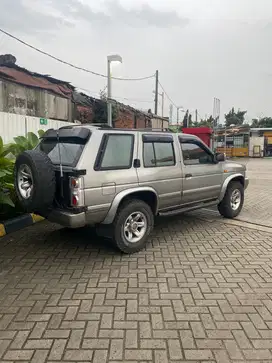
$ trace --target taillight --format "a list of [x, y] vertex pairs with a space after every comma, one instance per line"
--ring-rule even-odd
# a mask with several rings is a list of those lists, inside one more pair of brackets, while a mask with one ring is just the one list
[[84, 206], [84, 193], [83, 178], [81, 177], [71, 177], [70, 180], [71, 201], [71, 206], [75, 208]]

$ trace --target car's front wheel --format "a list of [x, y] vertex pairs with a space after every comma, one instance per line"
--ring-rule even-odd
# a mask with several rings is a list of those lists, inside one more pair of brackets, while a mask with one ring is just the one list
[[227, 189], [224, 197], [222, 201], [218, 204], [218, 209], [220, 213], [223, 217], [232, 219], [233, 218], [237, 217], [240, 213], [242, 209], [244, 202], [244, 188], [243, 186], [240, 182], [236, 181], [232, 181], [234, 182], [230, 182]]
[[117, 248], [121, 251], [128, 254], [137, 252], [144, 248], [146, 244], [148, 237], [151, 232], [153, 228], [154, 222], [154, 216], [152, 211], [149, 205], [144, 202], [140, 200], [129, 200], [120, 207], [113, 224], [113, 239]]

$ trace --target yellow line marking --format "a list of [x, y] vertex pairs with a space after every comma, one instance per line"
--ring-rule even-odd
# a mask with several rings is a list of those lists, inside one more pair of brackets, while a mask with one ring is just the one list
[[31, 214], [31, 216], [34, 224], [35, 223], [39, 222], [43, 220], [44, 220], [44, 218], [40, 216], [35, 214]]
[[0, 224], [0, 237], [2, 237], [6, 235], [6, 233], [5, 228], [3, 224]]

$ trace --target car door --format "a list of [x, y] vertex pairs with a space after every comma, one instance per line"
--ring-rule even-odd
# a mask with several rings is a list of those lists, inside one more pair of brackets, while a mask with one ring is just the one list
[[173, 142], [177, 140], [176, 135], [155, 133], [147, 133], [139, 136], [139, 143], [138, 154], [141, 161], [141, 166], [137, 170], [139, 182], [139, 186], [149, 186], [155, 189], [157, 193], [159, 201], [159, 209], [161, 210], [173, 208], [180, 206], [181, 202], [181, 193], [182, 171], [180, 164], [180, 153], [178, 147], [178, 142]]
[[[88, 209], [97, 211], [99, 205], [102, 210], [109, 208], [115, 196], [122, 191], [126, 189], [138, 186], [138, 179], [136, 170], [133, 164], [134, 157], [137, 157], [137, 147], [138, 137], [137, 133], [121, 131], [110, 131], [104, 133], [101, 138], [101, 134], [96, 134], [90, 142], [89, 148], [85, 152], [86, 170], [88, 164], [90, 169], [89, 176], [85, 178], [85, 197], [87, 205], [91, 207]], [[99, 151], [93, 154], [94, 149]]]
[[179, 138], [183, 164], [184, 175], [182, 189], [182, 204], [189, 204], [204, 201], [214, 200], [218, 198], [221, 190], [223, 175], [222, 164], [217, 162], [211, 150], [202, 143], [200, 139], [194, 138], [183, 138], [181, 135]]

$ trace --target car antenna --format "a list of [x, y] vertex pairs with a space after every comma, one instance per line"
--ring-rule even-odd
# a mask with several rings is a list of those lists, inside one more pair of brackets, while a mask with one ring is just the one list
[[59, 156], [60, 170], [60, 174], [61, 184], [60, 182], [61, 190], [61, 197], [63, 198], [64, 194], [63, 196], [63, 169], [61, 156], [60, 143], [59, 133], [59, 129], [57, 129], [57, 136], [58, 150]]

